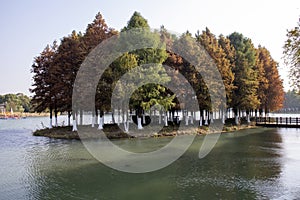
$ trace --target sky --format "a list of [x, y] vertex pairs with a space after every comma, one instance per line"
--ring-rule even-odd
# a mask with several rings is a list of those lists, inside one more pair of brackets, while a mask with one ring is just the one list
[[35, 0], [18, 1], [14, 0], [0, 0], [0, 94], [15, 93], [21, 92], [31, 96], [29, 89], [32, 84], [31, 66], [35, 57], [44, 49], [47, 44], [51, 44], [55, 40], [59, 40], [63, 37], [68, 35], [74, 30], [84, 32], [88, 24], [92, 22], [98, 11], [102, 14], [108, 26], [119, 30], [124, 27], [134, 12], [138, 11], [147, 19], [151, 28], [158, 28], [162, 25], [173, 32], [182, 33], [188, 30], [195, 35], [197, 30], [203, 31], [207, 26], [216, 36], [222, 34], [226, 36], [236, 31], [251, 39], [255, 46], [264, 46], [270, 51], [272, 56], [280, 65], [279, 71], [284, 81], [285, 91], [288, 87], [287, 68], [282, 61], [282, 47], [286, 38], [286, 31], [296, 26], [300, 16], [300, 4], [298, 0], [275, 1], [271, 0], [226, 0], [171, 0], [129, 0], [111, 0], [107, 1], [101, 0], [53, 0], [49, 1]]

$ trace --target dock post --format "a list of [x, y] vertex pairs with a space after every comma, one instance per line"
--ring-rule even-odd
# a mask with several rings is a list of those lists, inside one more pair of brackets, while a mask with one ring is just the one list
[[280, 117], [280, 124], [282, 124], [282, 117]]

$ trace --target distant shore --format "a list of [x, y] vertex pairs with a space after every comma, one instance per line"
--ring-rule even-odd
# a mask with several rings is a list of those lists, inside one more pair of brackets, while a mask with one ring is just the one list
[[40, 117], [49, 116], [49, 113], [38, 113], [22, 112], [16, 112], [10, 113], [12, 112], [8, 112], [4, 113], [0, 113], [0, 117], [15, 117], [13, 116], [18, 117]]
[[17, 112], [9, 113], [11, 112], [7, 112], [5, 113], [0, 113], [0, 119], [18, 119], [30, 117], [44, 117], [49, 116], [49, 113], [33, 113], [21, 112]]
[[[174, 125], [171, 125], [167, 127], [163, 127], [158, 133], [152, 134], [144, 134], [142, 130], [140, 134], [133, 136], [125, 133], [115, 124], [105, 124], [103, 131], [108, 139], [114, 139], [135, 138], [139, 138], [162, 137], [167, 137], [179, 135], [203, 135], [212, 133], [214, 132], [210, 132], [208, 127], [204, 126], [196, 128], [187, 127], [183, 130], [178, 131], [178, 126]], [[68, 140], [74, 139], [79, 140], [81, 139], [77, 131], [72, 131], [72, 126], [66, 126], [62, 127], [56, 127], [37, 130], [33, 132], [33, 136], [41, 136], [50, 138], [61, 139], [70, 139]], [[249, 124], [234, 125], [230, 124], [225, 124], [221, 133], [232, 132], [245, 129], [256, 128], [255, 124], [253, 122]], [[81, 131], [87, 133], [86, 137], [94, 137], [88, 134], [89, 133], [95, 134], [97, 132], [97, 128], [92, 128], [91, 125], [88, 125], [80, 127], [85, 131]], [[100, 136], [95, 136], [98, 137]]]

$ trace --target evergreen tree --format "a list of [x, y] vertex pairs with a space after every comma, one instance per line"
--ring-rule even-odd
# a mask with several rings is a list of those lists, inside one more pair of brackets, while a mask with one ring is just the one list
[[[155, 34], [151, 33], [150, 28], [146, 19], [141, 16], [139, 12], [134, 12], [133, 16], [130, 19], [127, 24], [128, 25], [121, 30], [124, 32], [122, 40], [126, 40], [126, 31], [131, 30], [130, 34], [137, 34], [137, 38], [141, 40], [145, 40], [149, 41], [153, 44], [154, 48], [140, 49], [132, 52], [128, 52], [127, 57], [122, 57], [122, 62], [128, 63], [133, 61], [129, 60], [134, 58], [134, 65], [142, 65], [149, 64], [146, 69], [148, 74], [160, 74], [160, 78], [154, 75], [151, 78], [147, 77], [151, 82], [159, 82], [155, 79], [159, 78], [160, 82], [166, 82], [170, 81], [170, 78], [167, 78], [165, 70], [160, 66], [167, 58], [167, 52], [161, 48], [159, 34]], [[166, 88], [162, 86], [157, 84], [152, 83], [143, 86], [138, 89], [134, 93], [131, 98], [131, 105], [136, 111], [139, 118], [142, 116], [143, 110], [149, 110], [150, 107], [158, 103], [164, 105], [166, 109], [168, 109], [173, 106], [173, 102], [174, 96], [169, 97], [162, 95], [166, 92]], [[129, 66], [125, 66], [126, 67], [125, 72], [126, 70], [133, 67]], [[139, 129], [141, 126], [139, 123]], [[138, 30], [142, 29], [143, 31]]]
[[229, 38], [231, 42], [235, 49], [236, 54], [235, 55], [235, 66], [232, 70], [235, 75], [234, 85], [238, 87], [234, 90], [233, 99], [233, 107], [237, 116], [237, 109], [243, 110], [248, 112], [253, 109], [257, 109], [260, 103], [258, 99], [257, 91], [259, 84], [258, 80], [258, 76], [256, 68], [256, 61], [257, 57], [255, 48], [250, 39], [244, 37], [242, 34], [235, 32], [230, 35]]

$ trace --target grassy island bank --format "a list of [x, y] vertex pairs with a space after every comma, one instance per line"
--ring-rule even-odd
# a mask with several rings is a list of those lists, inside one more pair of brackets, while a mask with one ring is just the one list
[[[187, 127], [182, 130], [178, 130], [179, 126], [177, 125], [171, 125], [164, 127], [157, 133], [150, 133], [146, 130], [138, 130], [138, 134], [130, 135], [125, 133], [119, 128], [117, 124], [105, 124], [103, 128], [103, 132], [105, 133], [107, 138], [111, 139], [134, 138], [160, 137], [164, 137], [180, 135], [184, 135], [197, 134], [197, 135], [213, 133], [208, 127], [209, 126], [204, 126], [196, 128], [191, 127]], [[72, 126], [67, 126], [63, 127], [54, 127], [50, 129], [49, 128], [37, 130], [33, 132], [33, 136], [42, 136], [51, 138], [62, 139], [75, 139], [80, 140], [80, 138], [77, 131], [72, 131]], [[251, 124], [246, 123], [242, 123], [239, 125], [233, 125], [233, 123], [226, 123], [223, 128], [222, 133], [229, 132], [245, 129], [254, 128], [256, 127], [254, 122], [249, 123]], [[93, 134], [97, 133], [97, 127], [92, 128], [89, 124], [85, 126], [81, 126], [80, 130], [85, 133], [87, 133], [86, 137], [93, 137], [89, 133]]]

